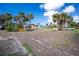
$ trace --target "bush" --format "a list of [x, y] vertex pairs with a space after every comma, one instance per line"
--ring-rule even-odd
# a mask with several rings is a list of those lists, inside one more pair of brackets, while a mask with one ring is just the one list
[[19, 27], [18, 24], [14, 24], [10, 23], [11, 24], [7, 24], [5, 27], [6, 30], [10, 32], [14, 31], [12, 32], [14, 32], [18, 31]]

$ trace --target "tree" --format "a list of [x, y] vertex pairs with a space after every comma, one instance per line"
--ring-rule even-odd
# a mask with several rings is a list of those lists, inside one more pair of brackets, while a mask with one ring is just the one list
[[33, 19], [33, 16], [30, 12], [28, 15], [24, 15], [26, 14], [22, 12], [21, 11], [17, 17], [18, 21], [19, 19], [19, 24], [20, 28], [24, 28], [24, 24], [29, 21], [30, 21], [30, 25], [31, 23], [31, 19]]
[[24, 26], [22, 25], [24, 25], [25, 13], [21, 12], [20, 12], [18, 16], [20, 25]]
[[4, 19], [3, 14], [0, 14], [0, 24], [1, 28], [0, 29], [3, 30], [4, 30]]
[[70, 24], [70, 22], [74, 21], [73, 20], [73, 17], [72, 16], [67, 14], [68, 13], [61, 13], [61, 18], [60, 18], [62, 21], [62, 29], [65, 29], [63, 30], [67, 29]]
[[0, 24], [3, 24], [4, 22], [4, 14], [0, 14]]
[[79, 29], [79, 23], [76, 23], [76, 24], [75, 28], [78, 29]]
[[1, 19], [4, 23], [8, 23], [12, 18], [12, 15], [10, 13], [6, 13], [4, 14], [0, 14], [0, 21]]
[[[24, 23], [31, 20], [32, 18], [33, 20], [33, 16], [32, 13], [30, 13], [27, 15], [24, 14], [26, 13], [20, 12], [18, 16], [20, 23], [21, 24], [23, 25]], [[30, 23], [31, 23], [31, 22], [30, 21]]]
[[62, 25], [61, 21], [62, 21], [60, 18], [60, 14], [54, 14], [53, 17], [53, 21], [56, 22], [57, 22], [57, 24], [58, 30], [62, 30], [62, 27], [61, 29]]
[[72, 21], [69, 22], [69, 27], [71, 28], [75, 28], [76, 26], [76, 22]]
[[30, 13], [27, 15], [28, 21], [29, 19], [29, 24], [31, 24], [31, 19], [35, 18], [33, 17], [32, 13]]
[[3, 23], [2, 23], [4, 27], [4, 29], [8, 29], [10, 24], [10, 20], [12, 19], [12, 15], [9, 13], [4, 13], [6, 14], [1, 14], [0, 17], [0, 21], [1, 19]]
[[[6, 30], [9, 30], [9, 31], [15, 31], [15, 29], [13, 30], [14, 27], [14, 25], [15, 27], [18, 27], [19, 26], [20, 28], [23, 28], [25, 23], [27, 22], [30, 21], [30, 24], [31, 24], [31, 19], [33, 19], [33, 16], [32, 13], [30, 13], [28, 15], [25, 15], [25, 13], [21, 12], [16, 16], [13, 17], [12, 14], [9, 13], [5, 13], [5, 14], [0, 14], [0, 24], [3, 24]], [[17, 20], [15, 22], [19, 24], [17, 26], [15, 26], [15, 24], [14, 23], [12, 23], [12, 20], [14, 21], [14, 20]], [[17, 21], [19, 21], [17, 22]], [[16, 29], [17, 29], [17, 28]]]
[[58, 30], [64, 30], [65, 28], [64, 29], [65, 24], [68, 24], [72, 19], [73, 21], [73, 17], [72, 17], [66, 13], [61, 13], [59, 14], [54, 14], [53, 17], [53, 21], [56, 22], [57, 22]]
[[11, 24], [11, 19], [13, 18], [12, 14], [8, 13], [5, 13], [4, 16], [4, 26], [5, 30], [12, 31], [13, 29], [12, 25]]

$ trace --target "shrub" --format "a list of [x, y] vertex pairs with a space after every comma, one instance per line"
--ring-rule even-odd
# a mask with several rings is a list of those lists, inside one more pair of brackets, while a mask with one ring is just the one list
[[10, 32], [14, 31], [12, 32], [14, 32], [18, 31], [19, 27], [18, 24], [14, 24], [10, 23], [11, 24], [7, 24], [5, 27], [6, 30]]

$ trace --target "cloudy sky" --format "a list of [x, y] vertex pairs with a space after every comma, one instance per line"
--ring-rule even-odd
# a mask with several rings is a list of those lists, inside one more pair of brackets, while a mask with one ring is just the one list
[[20, 12], [24, 12], [25, 14], [32, 13], [34, 16], [34, 20], [33, 18], [32, 23], [36, 24], [39, 23], [44, 25], [48, 23], [52, 22], [52, 15], [56, 13], [66, 12], [74, 17], [74, 21], [77, 22], [79, 22], [79, 6], [78, 8], [79, 4], [77, 3], [15, 3], [11, 4], [13, 3], [4, 4], [6, 3], [2, 4], [4, 3], [0, 4], [0, 13], [6, 13], [6, 12], [10, 13], [14, 16], [18, 14]]

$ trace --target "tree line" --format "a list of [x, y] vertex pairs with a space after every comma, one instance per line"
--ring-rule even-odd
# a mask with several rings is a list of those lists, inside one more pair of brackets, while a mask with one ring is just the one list
[[[10, 31], [18, 31], [19, 29], [23, 29], [24, 28], [23, 25], [27, 23], [25, 22], [29, 22], [30, 25], [31, 23], [31, 21], [34, 17], [32, 13], [30, 13], [26, 15], [25, 13], [21, 12], [19, 13], [17, 14], [19, 15], [14, 16], [10, 13], [0, 14], [0, 25], [4, 26], [3, 27], [3, 29]], [[77, 23], [73, 21], [73, 17], [70, 15], [66, 13], [57, 13], [53, 15], [52, 16], [53, 21], [57, 23], [57, 25], [58, 30], [62, 30], [61, 31], [66, 29], [64, 28], [68, 28], [66, 27], [71, 28], [79, 28], [79, 22], [77, 25]], [[56, 26], [52, 26], [55, 27], [56, 27]], [[50, 27], [52, 27], [51, 25]]]
[[[21, 12], [20, 13], [19, 12], [17, 16], [12, 16], [12, 14], [10, 13], [0, 14], [0, 24], [2, 24], [2, 25], [5, 30], [12, 31], [18, 31], [19, 28], [23, 28], [23, 25], [27, 22], [31, 23], [31, 19], [33, 19], [34, 18], [32, 14], [33, 13], [30, 13], [26, 15], [25, 13]], [[13, 23], [17, 22], [16, 24]], [[14, 21], [15, 22], [13, 22], [13, 21]]]

